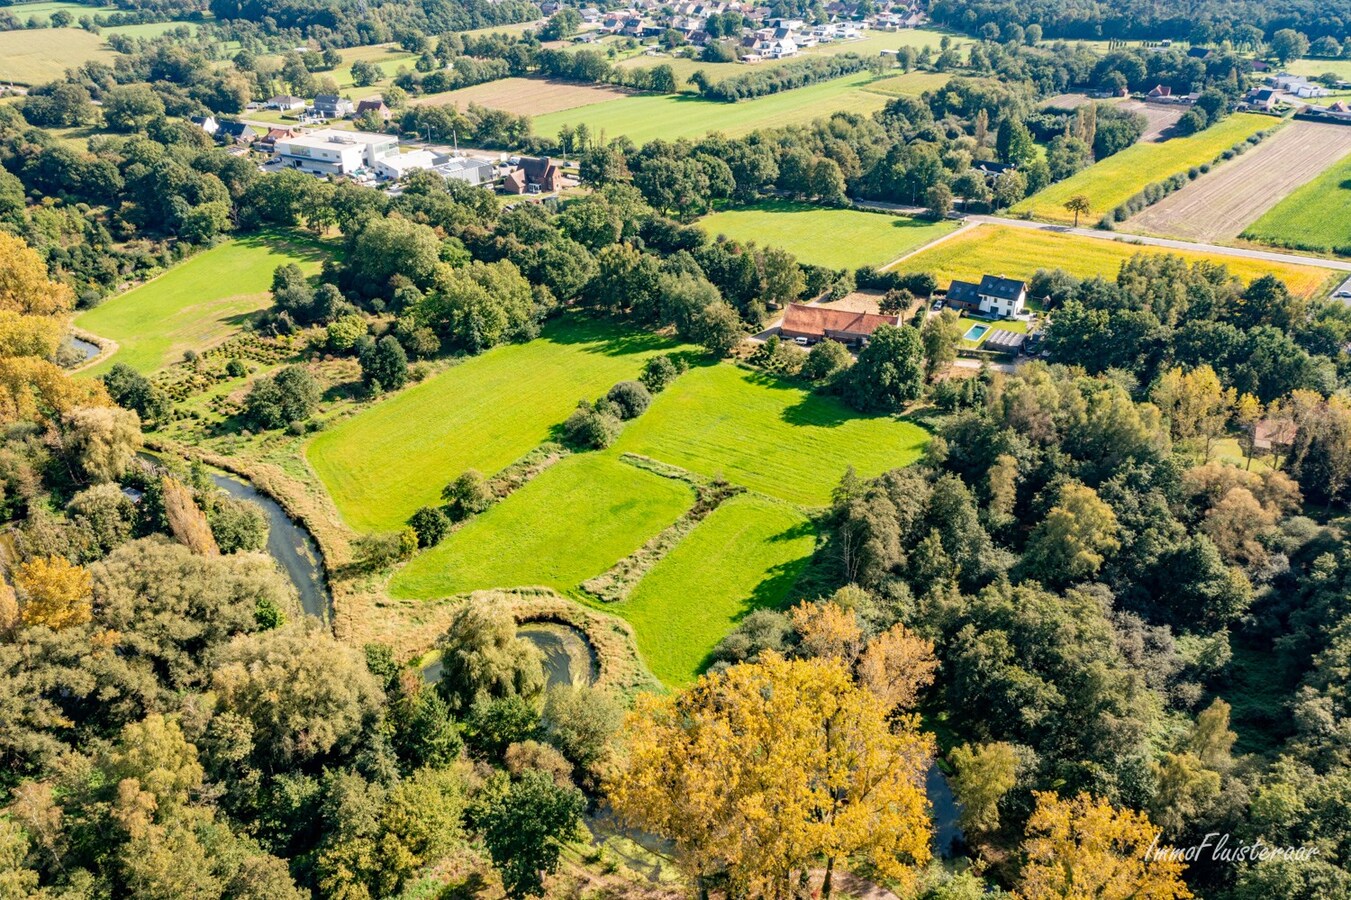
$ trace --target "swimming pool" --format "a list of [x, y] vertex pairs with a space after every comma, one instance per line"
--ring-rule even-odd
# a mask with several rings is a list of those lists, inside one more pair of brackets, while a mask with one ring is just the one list
[[982, 324], [975, 324], [964, 334], [964, 339], [968, 341], [978, 341], [990, 330], [990, 326]]

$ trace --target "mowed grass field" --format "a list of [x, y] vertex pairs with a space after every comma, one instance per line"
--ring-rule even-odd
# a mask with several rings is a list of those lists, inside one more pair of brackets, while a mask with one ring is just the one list
[[672, 342], [652, 334], [625, 334], [609, 324], [566, 318], [550, 325], [538, 340], [495, 348], [376, 404], [318, 434], [306, 449], [307, 458], [349, 525], [360, 532], [399, 528], [420, 506], [440, 504], [440, 489], [470, 468], [490, 477], [539, 445], [570, 414], [580, 399], [601, 396], [616, 382], [636, 377], [647, 357], [674, 349]]
[[[107, 45], [103, 37], [91, 34], [79, 28], [41, 29], [0, 32], [0, 81], [29, 85], [40, 84], [61, 77], [67, 68], [74, 68], [92, 60], [98, 60], [110, 65], [117, 54]], [[22, 10], [22, 6], [10, 9]]]
[[1308, 297], [1321, 292], [1334, 272], [1314, 265], [1292, 265], [1218, 254], [1206, 254], [1139, 245], [1120, 241], [1018, 227], [985, 224], [966, 230], [933, 248], [914, 255], [896, 267], [895, 272], [931, 272], [944, 288], [954, 279], [978, 281], [983, 274], [1000, 274], [1012, 278], [1029, 279], [1039, 269], [1061, 269], [1080, 278], [1102, 277], [1114, 280], [1122, 263], [1139, 253], [1155, 254], [1172, 253], [1192, 263], [1203, 260], [1225, 264], [1230, 272], [1246, 283], [1270, 273], [1284, 280], [1293, 293]]
[[706, 518], [644, 577], [626, 600], [601, 607], [624, 618], [634, 626], [639, 651], [651, 671], [669, 687], [678, 687], [693, 681], [702, 670], [712, 649], [749, 611], [778, 607], [793, 600], [788, 592], [816, 546], [813, 524], [791, 506], [754, 495], [741, 495], [726, 502]]
[[535, 117], [533, 127], [536, 134], [554, 136], [562, 126], [585, 123], [593, 136], [611, 138], [626, 136], [639, 145], [658, 138], [669, 140], [693, 139], [718, 130], [731, 136], [745, 135], [756, 129], [806, 123], [841, 110], [867, 115], [885, 106], [890, 96], [867, 89], [877, 78], [863, 71], [809, 86], [736, 103], [711, 101], [687, 94], [667, 95], [643, 94]]
[[808, 508], [829, 505], [831, 492], [851, 464], [863, 478], [916, 461], [929, 437], [921, 427], [892, 417], [861, 417], [833, 397], [806, 391], [792, 383], [728, 364], [702, 366], [686, 373], [655, 399], [645, 414], [629, 424], [613, 447], [618, 451], [651, 457], [708, 477], [720, 476], [732, 483]]
[[825, 208], [787, 201], [769, 201], [752, 206], [715, 213], [701, 219], [699, 225], [711, 236], [723, 235], [739, 241], [753, 241], [761, 246], [780, 247], [794, 254], [800, 262], [834, 268], [854, 269], [866, 265], [881, 266], [954, 230], [958, 225], [950, 220], [935, 222], [902, 216], [843, 208]]
[[1242, 236], [1255, 241], [1317, 252], [1334, 252], [1351, 256], [1351, 157], [1344, 157], [1341, 162], [1327, 169], [1323, 174], [1291, 193], [1245, 230]]
[[471, 103], [520, 115], [538, 116], [632, 96], [630, 92], [611, 86], [572, 83], [535, 78], [511, 77], [499, 80], [418, 98], [411, 104], [438, 106], [453, 105], [465, 111]]
[[83, 371], [82, 375], [100, 375], [116, 363], [124, 363], [148, 373], [179, 360], [187, 349], [204, 350], [230, 336], [253, 314], [271, 304], [270, 285], [275, 268], [294, 261], [309, 273], [317, 272], [326, 254], [318, 245], [289, 237], [263, 236], [233, 240], [196, 255], [154, 279], [76, 316], [75, 325], [100, 337], [116, 341], [120, 349], [99, 364]]
[[1080, 219], [1080, 223], [1090, 225], [1147, 186], [1213, 161], [1223, 152], [1258, 132], [1280, 124], [1278, 119], [1253, 114], [1236, 114], [1198, 134], [1157, 143], [1139, 143], [1101, 161], [1015, 205], [1010, 211], [1013, 215], [1025, 214], [1043, 221], [1072, 224], [1075, 216], [1063, 207], [1073, 196], [1084, 195], [1089, 199], [1092, 211]]
[[683, 481], [665, 478], [619, 461], [613, 453], [577, 455], [564, 459], [412, 561], [395, 575], [389, 588], [393, 597], [427, 600], [480, 589], [546, 586], [565, 593], [575, 592], [583, 581], [600, 574], [679, 518], [694, 503], [693, 489]]

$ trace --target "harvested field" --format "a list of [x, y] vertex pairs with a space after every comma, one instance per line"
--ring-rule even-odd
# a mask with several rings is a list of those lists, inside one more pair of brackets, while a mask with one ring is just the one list
[[1241, 236], [1247, 239], [1281, 247], [1351, 256], [1351, 218], [1346, 215], [1351, 196], [1351, 156], [1348, 156], [1290, 194], [1249, 227]]
[[1139, 101], [1129, 100], [1119, 104], [1118, 108], [1124, 111], [1141, 113], [1149, 121], [1145, 131], [1140, 138], [1140, 142], [1161, 142], [1164, 138], [1165, 133], [1175, 125], [1186, 111], [1187, 107], [1179, 105], [1166, 105], [1146, 103]]
[[519, 115], [544, 115], [596, 104], [629, 96], [631, 92], [616, 87], [580, 84], [532, 78], [512, 77], [442, 93], [431, 95], [412, 101], [412, 105], [428, 105], [435, 106], [454, 105], [465, 110], [470, 103]]
[[1234, 238], [1290, 194], [1351, 153], [1351, 129], [1337, 125], [1296, 121], [1246, 154], [1215, 169], [1127, 221], [1127, 230], [1206, 242]]

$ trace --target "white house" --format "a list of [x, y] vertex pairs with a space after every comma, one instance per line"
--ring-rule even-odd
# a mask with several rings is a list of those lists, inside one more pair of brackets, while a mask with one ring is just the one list
[[946, 297], [947, 305], [956, 309], [1002, 318], [1015, 318], [1023, 313], [1027, 297], [1027, 286], [1025, 282], [1007, 278], [985, 275], [979, 285], [954, 279], [949, 288]]

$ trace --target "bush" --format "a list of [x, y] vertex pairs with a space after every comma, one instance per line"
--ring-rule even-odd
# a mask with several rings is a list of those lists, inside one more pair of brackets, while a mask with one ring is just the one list
[[355, 565], [366, 571], [379, 571], [387, 568], [398, 562], [408, 559], [417, 548], [417, 534], [410, 528], [404, 528], [398, 532], [373, 534], [361, 536], [354, 542], [353, 553]]
[[493, 503], [494, 496], [484, 476], [476, 470], [469, 469], [443, 489], [442, 494], [452, 517], [458, 520], [484, 511]]
[[416, 511], [409, 519], [409, 524], [416, 534], [418, 545], [423, 548], [433, 546], [439, 543], [449, 531], [451, 523], [447, 515], [438, 508], [424, 506]]
[[841, 343], [827, 339], [819, 342], [810, 349], [801, 370], [801, 376], [812, 382], [824, 382], [832, 379], [851, 365], [853, 360], [848, 350]]
[[683, 358], [675, 355], [665, 355], [650, 358], [644, 365], [640, 378], [641, 383], [653, 394], [661, 392], [687, 368]]
[[564, 424], [564, 430], [567, 441], [576, 447], [590, 449], [603, 449], [609, 446], [619, 434], [621, 423], [617, 417], [601, 411], [583, 400]]
[[619, 417], [624, 420], [636, 418], [646, 410], [651, 402], [651, 394], [643, 384], [635, 381], [623, 381], [613, 386], [605, 397], [615, 408]]
[[295, 422], [302, 422], [312, 415], [317, 407], [320, 396], [320, 386], [307, 370], [299, 366], [289, 366], [282, 369], [273, 376], [256, 381], [246, 397], [244, 405], [246, 418], [260, 428], [277, 428]]
[[243, 377], [248, 374], [248, 366], [243, 360], [236, 358], [232, 358], [227, 363], [225, 370], [226, 374], [232, 378], [236, 378]]

